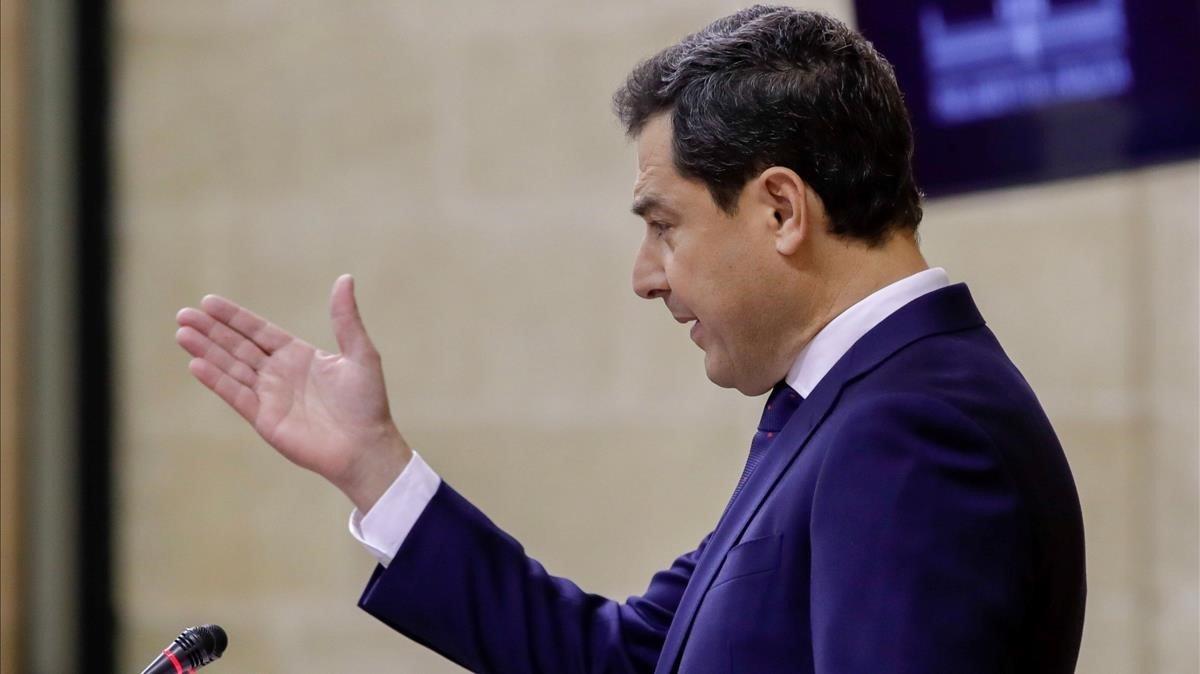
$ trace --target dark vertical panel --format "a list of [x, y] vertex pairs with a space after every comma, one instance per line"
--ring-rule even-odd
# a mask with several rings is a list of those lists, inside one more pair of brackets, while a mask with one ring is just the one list
[[110, 4], [101, 0], [76, 0], [76, 54], [77, 222], [79, 407], [79, 485], [80, 533], [78, 561], [80, 583], [79, 672], [111, 673], [115, 666], [116, 619], [113, 601], [112, 527], [112, 394], [110, 283], [111, 235], [110, 128]]

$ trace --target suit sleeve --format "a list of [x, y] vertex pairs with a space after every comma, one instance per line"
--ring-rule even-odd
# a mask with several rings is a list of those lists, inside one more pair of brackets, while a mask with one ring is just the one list
[[888, 396], [857, 404], [836, 430], [815, 487], [811, 526], [812, 544], [811, 610], [814, 660], [818, 674], [1005, 673], [1015, 656], [1009, 650], [1021, 623], [1032, 542], [1030, 530], [1017, 491], [995, 446], [976, 424], [946, 403], [917, 396]]
[[541, 564], [526, 555], [521, 545], [443, 481], [389, 566], [376, 568], [358, 605], [389, 626], [464, 667], [475, 672], [543, 672], [559, 674], [593, 672], [652, 672], [679, 600], [708, 538], [695, 550], [680, 557], [667, 569], [655, 574], [646, 592], [622, 603], [584, 592], [571, 581], [548, 574]]

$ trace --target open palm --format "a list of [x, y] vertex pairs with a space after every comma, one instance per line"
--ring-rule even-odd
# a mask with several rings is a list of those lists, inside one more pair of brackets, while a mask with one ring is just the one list
[[199, 308], [185, 308], [178, 313], [177, 341], [193, 358], [188, 367], [192, 374], [246, 419], [273, 448], [293, 462], [325, 477], [341, 487], [362, 477], [359, 473], [373, 452], [408, 450], [391, 419], [379, 356], [365, 331], [354, 299], [352, 278], [344, 276], [336, 281], [331, 298], [331, 318], [341, 353], [334, 354], [322, 351], [231, 301], [214, 295], [205, 296]]

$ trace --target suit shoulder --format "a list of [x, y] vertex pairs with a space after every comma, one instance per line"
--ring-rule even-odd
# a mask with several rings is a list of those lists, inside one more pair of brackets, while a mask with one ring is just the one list
[[969, 440], [972, 445], [990, 444], [990, 440], [983, 428], [949, 400], [925, 392], [882, 389], [873, 391], [863, 391], [860, 395], [850, 396], [837, 408], [831, 418], [834, 434], [842, 439], [866, 442], [876, 439], [892, 442], [903, 436], [921, 436], [931, 442], [945, 441], [959, 444]]
[[1037, 419], [1040, 426], [1044, 420], [1044, 414], [1035, 394], [1029, 384], [986, 326], [956, 333], [936, 335], [914, 342], [883, 361], [872, 371], [848, 387], [851, 397], [868, 397], [882, 393], [911, 394], [938, 401], [958, 410], [969, 419], [979, 421], [990, 418]]

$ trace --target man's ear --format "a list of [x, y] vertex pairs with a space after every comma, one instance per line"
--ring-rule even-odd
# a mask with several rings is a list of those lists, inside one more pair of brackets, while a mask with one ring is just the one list
[[776, 249], [781, 255], [792, 256], [812, 233], [813, 221], [813, 213], [807, 197], [808, 189], [807, 184], [791, 169], [776, 166], [766, 169], [760, 176], [763, 197], [773, 213]]

